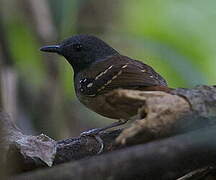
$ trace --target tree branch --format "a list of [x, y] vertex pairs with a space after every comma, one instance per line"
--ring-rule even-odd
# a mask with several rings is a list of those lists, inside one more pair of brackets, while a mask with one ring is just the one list
[[[1, 133], [0, 145], [4, 148], [4, 154], [0, 160], [4, 159], [3, 164], [9, 168], [13, 163], [14, 168], [10, 168], [10, 173], [12, 174], [21, 172], [25, 171], [29, 171], [37, 168], [51, 166], [55, 164], [63, 163], [68, 161], [77, 160], [82, 158], [91, 156], [96, 155], [99, 151], [100, 147], [100, 143], [93, 137], [87, 136], [72, 138], [64, 140], [56, 141], [43, 134], [36, 136], [24, 135], [18, 127], [10, 120], [9, 116], [2, 112], [0, 112], [0, 125], [3, 130]], [[100, 136], [104, 143], [104, 147], [103, 152], [112, 151], [118, 147], [114, 145], [116, 137], [120, 134], [121, 130], [116, 130], [109, 132], [103, 132]]]
[[117, 180], [122, 179], [126, 180], [135, 179], [137, 180], [142, 179], [151, 179], [172, 180], [178, 178], [191, 171], [203, 167], [215, 165], [216, 161], [215, 159], [216, 153], [216, 144], [215, 142], [216, 130], [214, 126], [213, 128], [200, 130], [186, 134], [168, 138], [160, 141], [154, 141], [143, 145], [139, 145], [113, 152], [114, 153], [108, 153], [101, 156], [96, 156], [86, 160], [82, 160], [62, 165], [57, 166], [53, 168], [17, 176], [13, 179], [19, 180], [24, 179], [44, 179], [49, 178], [54, 179], [71, 179], [82, 180], [86, 179], [93, 180], [105, 180], [110, 179]]

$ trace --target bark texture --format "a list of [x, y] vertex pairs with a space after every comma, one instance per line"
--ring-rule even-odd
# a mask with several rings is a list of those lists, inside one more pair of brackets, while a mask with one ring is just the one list
[[148, 180], [152, 179], [171, 180], [176, 179], [193, 170], [204, 167], [215, 165], [216, 147], [215, 138], [216, 134], [215, 127], [207, 130], [202, 130], [186, 134], [168, 138], [160, 141], [156, 141], [141, 145], [131, 147], [99, 156], [95, 156], [89, 159], [82, 160], [61, 165], [55, 167], [50, 169], [37, 171], [37, 172], [27, 174], [15, 177], [16, 180], [31, 179], [31, 180], [38, 179], [45, 179], [48, 177], [52, 179], [60, 179], [83, 180], [87, 179], [94, 180], [117, 180], [121, 179], [128, 180], [134, 179], [139, 180]]

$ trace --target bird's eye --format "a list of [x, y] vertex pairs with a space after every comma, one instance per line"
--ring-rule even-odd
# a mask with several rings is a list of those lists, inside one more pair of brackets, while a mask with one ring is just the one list
[[73, 44], [73, 49], [79, 52], [80, 51], [82, 50], [82, 45], [80, 44]]

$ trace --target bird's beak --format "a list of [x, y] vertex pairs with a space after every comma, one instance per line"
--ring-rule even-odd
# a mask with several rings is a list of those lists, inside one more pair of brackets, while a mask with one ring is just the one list
[[48, 52], [55, 53], [60, 53], [60, 45], [51, 45], [47, 46], [44, 46], [40, 48], [40, 51]]

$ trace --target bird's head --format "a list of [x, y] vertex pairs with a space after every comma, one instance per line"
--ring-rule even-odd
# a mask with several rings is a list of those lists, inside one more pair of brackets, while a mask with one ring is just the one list
[[100, 61], [106, 58], [106, 57], [118, 54], [118, 52], [103, 41], [98, 38], [94, 36], [88, 35], [76, 35], [66, 39], [61, 43], [57, 45], [44, 46], [39, 50], [46, 52], [57, 53], [65, 57], [67, 60], [72, 66], [75, 72], [78, 72], [83, 69], [98, 61]]

